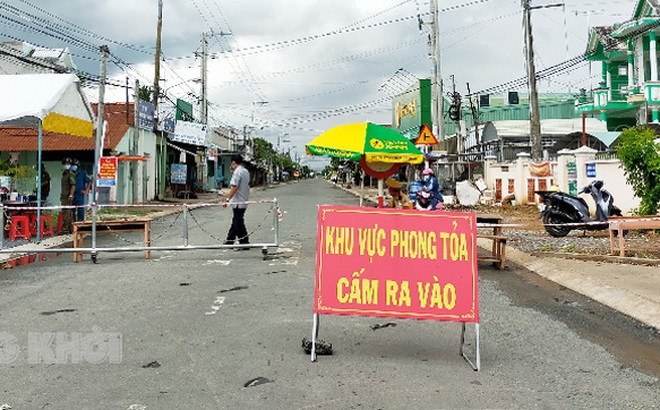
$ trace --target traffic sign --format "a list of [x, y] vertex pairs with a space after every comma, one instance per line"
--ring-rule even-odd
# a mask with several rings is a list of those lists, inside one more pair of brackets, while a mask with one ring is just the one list
[[421, 126], [419, 135], [413, 144], [417, 145], [434, 145], [438, 144], [438, 141], [427, 124]]

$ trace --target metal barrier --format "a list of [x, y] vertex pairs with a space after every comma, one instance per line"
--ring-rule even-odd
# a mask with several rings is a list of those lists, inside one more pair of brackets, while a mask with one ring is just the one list
[[[19, 255], [37, 253], [77, 253], [90, 254], [93, 262], [96, 263], [97, 253], [130, 252], [170, 251], [252, 248], [261, 248], [264, 260], [267, 256], [269, 248], [279, 248], [279, 226], [281, 213], [277, 199], [269, 200], [238, 202], [229, 205], [218, 203], [180, 204], [150, 204], [128, 205], [104, 205], [92, 204], [83, 206], [92, 210], [91, 233], [91, 247], [67, 248], [60, 247], [48, 248], [43, 246], [12, 248], [5, 248], [4, 233], [6, 208], [0, 204], [0, 226], [3, 230], [0, 240], [0, 254], [15, 254]], [[124, 247], [101, 247], [97, 246], [98, 227], [103, 227], [104, 220], [98, 220], [98, 211], [105, 208], [178, 208], [182, 211], [171, 214], [175, 217], [168, 227], [155, 238], [150, 238], [147, 244], [141, 245], [120, 236], [121, 228], [113, 232], [117, 238], [132, 245]], [[193, 211], [206, 208], [226, 206], [230, 210], [232, 205], [256, 205], [258, 204], [272, 204], [262, 220], [247, 236], [252, 235], [266, 223], [268, 219], [272, 218], [272, 229], [273, 233], [272, 242], [268, 239], [256, 243], [244, 244], [226, 244], [224, 238], [219, 238], [210, 233], [203, 223], [197, 220]], [[156, 241], [161, 238], [174, 227], [179, 219], [182, 219], [182, 245], [150, 246]], [[212, 239], [221, 243], [201, 244], [191, 244], [189, 234], [192, 223]], [[69, 206], [27, 207], [16, 206], [10, 209], [17, 211], [34, 211], [40, 213], [41, 210], [74, 210], [81, 207]], [[35, 244], [40, 246], [39, 229], [40, 221], [36, 220], [37, 235]], [[169, 215], [162, 215], [156, 218], [163, 218]]]

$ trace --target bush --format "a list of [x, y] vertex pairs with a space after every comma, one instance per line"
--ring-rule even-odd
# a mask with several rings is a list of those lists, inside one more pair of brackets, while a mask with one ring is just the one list
[[660, 144], [654, 141], [658, 138], [653, 130], [642, 126], [628, 128], [620, 135], [616, 153], [617, 158], [621, 161], [628, 183], [632, 186], [636, 196], [641, 199], [640, 210], [640, 215], [656, 215], [660, 201]]

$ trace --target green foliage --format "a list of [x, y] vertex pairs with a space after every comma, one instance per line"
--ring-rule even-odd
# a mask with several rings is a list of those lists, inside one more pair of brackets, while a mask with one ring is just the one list
[[152, 101], [153, 92], [151, 88], [148, 86], [140, 86], [139, 88], [138, 95], [139, 99], [143, 101], [150, 102]]
[[654, 131], [646, 127], [638, 126], [623, 131], [620, 137], [616, 152], [617, 158], [621, 161], [628, 183], [632, 185], [636, 196], [641, 197], [640, 215], [656, 215], [660, 201], [660, 144], [656, 143], [657, 136]]
[[36, 177], [38, 173], [34, 166], [16, 166], [7, 161], [0, 159], [0, 175], [12, 177], [12, 189], [14, 189], [21, 194], [26, 192], [31, 194], [36, 187], [37, 183]]
[[[301, 165], [293, 161], [289, 153], [278, 153], [271, 143], [261, 138], [254, 138], [254, 157], [257, 162], [267, 163], [271, 160], [271, 163], [280, 167], [282, 171], [285, 171], [291, 174], [295, 171], [301, 171]], [[301, 172], [301, 176], [305, 176], [305, 172]]]

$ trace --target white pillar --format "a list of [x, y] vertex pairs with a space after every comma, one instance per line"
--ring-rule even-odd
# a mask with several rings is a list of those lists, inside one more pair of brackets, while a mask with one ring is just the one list
[[650, 31], [650, 44], [649, 49], [650, 51], [649, 56], [651, 72], [651, 76], [650, 81], [659, 81], [658, 74], [657, 60], [656, 39], [656, 35], [654, 31]]
[[484, 179], [486, 182], [488, 189], [495, 190], [495, 178], [494, 180], [492, 169], [498, 157], [491, 155], [487, 155], [484, 159]]
[[516, 200], [518, 204], [523, 204], [527, 203], [527, 178], [528, 172], [526, 172], [526, 168], [527, 168], [531, 158], [531, 154], [525, 152], [517, 154], [516, 169], [516, 185], [514, 191]]
[[554, 176], [555, 180], [555, 184], [559, 187], [562, 192], [568, 192], [568, 180], [567, 163], [573, 158], [573, 154], [569, 149], [563, 149], [558, 152], [557, 165]]
[[628, 57], [627, 62], [628, 60], [628, 67], [627, 71], [628, 75], [628, 89], [632, 88], [634, 84], [634, 77], [635, 79], [633, 60], [634, 62], [634, 57], [633, 50], [629, 49], [627, 53]]
[[641, 87], [645, 83], [644, 72], [644, 56], [643, 37], [636, 38], [635, 48], [637, 76], [637, 80], [636, 85]]

